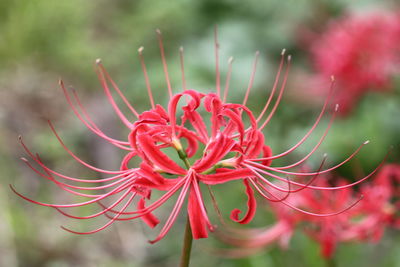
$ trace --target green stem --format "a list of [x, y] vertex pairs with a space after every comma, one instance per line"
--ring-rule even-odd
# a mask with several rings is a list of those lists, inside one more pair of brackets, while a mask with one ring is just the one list
[[[190, 262], [190, 258], [193, 240], [192, 231], [191, 229], [189, 217], [188, 216], [186, 223], [182, 252], [181, 256], [180, 267], [188, 267]], [[190, 163], [185, 152], [182, 148], [181, 144], [177, 140], [175, 145], [175, 147], [181, 160], [182, 160], [187, 168], [190, 169], [191, 167]]]
[[185, 166], [189, 169], [191, 167], [189, 162], [187, 158], [184, 158], [183, 160], [185, 164]]
[[327, 258], [329, 259], [325, 259], [326, 267], [336, 267], [336, 263], [334, 259], [332, 258]]
[[178, 266], [183, 267], [188, 267], [190, 262], [190, 259], [192, 244], [193, 239], [190, 224], [189, 218], [188, 217], [186, 224], [184, 238], [184, 242], [182, 250], [180, 265]]

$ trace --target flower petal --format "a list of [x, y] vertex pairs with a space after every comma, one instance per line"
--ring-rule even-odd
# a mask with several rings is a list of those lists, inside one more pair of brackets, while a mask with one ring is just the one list
[[160, 150], [154, 143], [154, 142], [149, 136], [142, 134], [144, 135], [139, 135], [137, 136], [138, 144], [139, 142], [141, 148], [147, 157], [161, 169], [167, 172], [175, 174], [182, 174], [182, 175], [186, 173], [186, 171], [166, 155], [162, 152]]
[[257, 205], [256, 200], [254, 196], [254, 192], [246, 178], [243, 182], [246, 188], [246, 193], [248, 198], [247, 205], [248, 209], [245, 215], [242, 219], [239, 219], [239, 214], [242, 212], [238, 209], [234, 209], [231, 213], [230, 217], [232, 220], [237, 222], [241, 224], [246, 224], [250, 222], [253, 218], [256, 212], [256, 209]]
[[[147, 213], [140, 217], [149, 227], [153, 228], [158, 225], [160, 221], [159, 222], [158, 218], [151, 213]], [[145, 209], [145, 198], [141, 198], [138, 202], [137, 204], [137, 208], [138, 210]]]
[[197, 198], [194, 188], [193, 189], [193, 185], [190, 189], [189, 197], [188, 202], [188, 215], [192, 232], [193, 238], [195, 239], [206, 238], [208, 237], [208, 233], [206, 227], [206, 222], [204, 218], [201, 210], [199, 201], [202, 201]]
[[199, 178], [203, 183], [212, 185], [224, 183], [233, 180], [241, 179], [254, 176], [250, 169], [244, 168], [232, 170], [231, 169], [219, 168], [217, 173], [214, 174], [204, 175], [199, 174], [198, 176]]

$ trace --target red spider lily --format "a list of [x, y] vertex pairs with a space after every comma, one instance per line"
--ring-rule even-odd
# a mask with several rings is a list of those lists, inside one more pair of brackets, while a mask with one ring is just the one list
[[[311, 184], [319, 174], [329, 172], [350, 160], [367, 142], [363, 144], [345, 161], [328, 169], [311, 172], [297, 172], [289, 170], [302, 164], [313, 154], [323, 141], [333, 120], [335, 112], [327, 129], [310, 153], [295, 163], [286, 166], [270, 167], [272, 160], [288, 155], [300, 146], [311, 134], [318, 125], [329, 104], [329, 97], [325, 102], [321, 111], [312, 127], [300, 141], [287, 151], [272, 156], [271, 148], [266, 145], [263, 130], [270, 121], [278, 106], [282, 97], [286, 83], [290, 59], [289, 55], [283, 79], [281, 73], [285, 64], [285, 57], [283, 52], [276, 79], [269, 97], [261, 113], [257, 116], [246, 106], [256, 72], [257, 54], [243, 102], [237, 105], [226, 101], [228, 95], [230, 71], [228, 73], [223, 98], [221, 90], [218, 52], [219, 44], [215, 41], [216, 61], [216, 89], [214, 93], [203, 93], [193, 90], [187, 90], [183, 67], [183, 49], [180, 50], [184, 91], [173, 95], [160, 31], [158, 35], [162, 61], [170, 100], [167, 109], [155, 104], [143, 55], [143, 48], [139, 48], [139, 56], [147, 87], [151, 109], [140, 113], [131, 105], [103, 66], [100, 60], [97, 61], [97, 74], [108, 100], [123, 123], [130, 131], [127, 142], [107, 136], [93, 121], [81, 103], [75, 91], [69, 93], [61, 80], [60, 84], [69, 105], [78, 118], [94, 133], [113, 145], [127, 152], [121, 163], [120, 170], [104, 170], [86, 163], [67, 148], [51, 123], [48, 124], [62, 146], [74, 159], [84, 166], [101, 174], [111, 175], [107, 178], [85, 179], [68, 176], [47, 167], [38, 156], [31, 152], [21, 140], [23, 146], [28, 154], [44, 171], [40, 171], [24, 159], [28, 166], [41, 176], [51, 181], [65, 191], [90, 200], [72, 204], [51, 204], [35, 201], [17, 192], [11, 187], [16, 194], [33, 203], [54, 208], [66, 216], [77, 219], [89, 219], [104, 215], [110, 219], [106, 224], [94, 230], [86, 232], [78, 232], [62, 227], [67, 231], [79, 234], [91, 234], [104, 229], [114, 222], [140, 218], [152, 228], [160, 222], [153, 212], [165, 203], [174, 195], [178, 195], [175, 205], [160, 233], [152, 242], [157, 242], [167, 234], [176, 220], [187, 196], [188, 205], [187, 210], [194, 239], [205, 238], [214, 228], [208, 217], [201, 189], [201, 183], [208, 186], [228, 182], [234, 180], [242, 180], [248, 200], [248, 209], [243, 217], [239, 218], [241, 211], [236, 209], [231, 212], [231, 220], [244, 224], [251, 221], [256, 211], [254, 189], [271, 202], [279, 202], [301, 212], [318, 216], [329, 216], [343, 211], [340, 210], [325, 214], [316, 214], [309, 211], [304, 211], [286, 201], [288, 195], [306, 188], [321, 190], [333, 190], [347, 188], [359, 183], [371, 176], [371, 174], [354, 183], [337, 187], [315, 186]], [[97, 203], [102, 210], [87, 216], [76, 216], [68, 213], [65, 209], [84, 206]], [[128, 120], [117, 104], [111, 89], [115, 91], [137, 119], [133, 121]], [[288, 175], [312, 178], [306, 183], [289, 180]], [[274, 178], [288, 183], [288, 188], [276, 185], [266, 178]], [[177, 162], [165, 151], [174, 149], [182, 162]], [[133, 159], [141, 161], [140, 165], [134, 168], [128, 167]], [[153, 192], [161, 192], [161, 196], [149, 203]], [[112, 204], [104, 205], [103, 200], [116, 198]], [[277, 93], [276, 101], [267, 116], [266, 113]], [[87, 186], [94, 183], [102, 183], [102, 186]], [[186, 101], [182, 108], [178, 108], [181, 101]], [[131, 210], [131, 203], [136, 203], [136, 208]], [[75, 185], [76, 181], [86, 186]], [[348, 207], [357, 204], [357, 200]], [[209, 116], [209, 123], [204, 119]], [[228, 67], [231, 69], [232, 59]], [[97, 194], [90, 193], [99, 190]]]
[[[362, 186], [361, 193], [365, 196], [360, 205], [348, 211], [335, 216], [320, 218], [313, 216], [304, 216], [301, 220], [310, 223], [306, 229], [306, 233], [319, 242], [321, 246], [321, 253], [323, 257], [330, 258], [334, 255], [335, 249], [339, 243], [353, 241], [365, 242], [366, 240], [379, 241], [385, 229], [395, 219], [395, 208], [391, 201], [395, 193], [395, 188], [388, 182], [391, 177], [385, 175], [388, 169], [386, 165], [371, 183]], [[307, 207], [326, 212], [336, 210], [340, 207], [354, 201], [356, 192], [350, 188], [334, 192], [332, 191], [315, 191], [305, 190], [300, 194], [294, 196], [300, 199], [301, 207]], [[384, 184], [382, 181], [382, 174], [385, 174]], [[320, 180], [323, 186], [325, 180]], [[341, 180], [340, 183], [345, 183]]]
[[367, 217], [359, 223], [358, 227], [360, 232], [360, 236], [370, 239], [375, 242], [380, 240], [387, 226], [393, 226], [398, 228], [400, 226], [399, 211], [400, 203], [398, 199], [400, 195], [400, 189], [399, 185], [400, 181], [400, 166], [396, 164], [386, 164], [379, 172], [371, 184], [366, 184], [361, 188], [361, 192], [366, 196], [364, 201], [361, 204], [359, 208]]
[[[308, 227], [304, 228], [307, 234], [320, 243], [322, 256], [326, 258], [331, 258], [333, 255], [338, 243], [357, 239], [359, 233], [354, 228], [351, 219], [356, 213], [358, 206], [349, 211], [330, 217], [320, 218], [311, 216], [303, 217], [302, 220], [309, 223]], [[324, 212], [330, 212], [348, 203], [352, 203], [354, 200], [354, 192], [349, 188], [335, 192], [331, 191], [313, 192], [309, 190], [304, 190], [301, 195], [301, 202], [300, 206], [309, 207]], [[326, 185], [323, 180], [320, 185]], [[344, 183], [342, 180], [340, 183]]]
[[[359, 206], [332, 216], [310, 216], [305, 213], [300, 213], [288, 207], [283, 207], [278, 203], [271, 203], [272, 210], [278, 220], [272, 225], [264, 228], [254, 229], [234, 229], [227, 227], [217, 233], [218, 238], [222, 241], [237, 248], [219, 250], [220, 254], [226, 257], [244, 257], [263, 250], [268, 247], [277, 243], [286, 248], [291, 237], [297, 226], [305, 225], [304, 231], [321, 245], [321, 253], [324, 258], [332, 258], [336, 248], [340, 243], [354, 241], [362, 242], [371, 241], [376, 242], [380, 240], [385, 228], [391, 225], [398, 227], [398, 220], [394, 200], [400, 194], [399, 187], [394, 184], [400, 180], [400, 167], [394, 164], [383, 166], [372, 182], [361, 187], [360, 191], [365, 197]], [[324, 190], [311, 190], [307, 188], [296, 194], [291, 195], [287, 198], [294, 206], [327, 214], [338, 210], [342, 207], [350, 204], [357, 200], [356, 196], [357, 192], [351, 188], [336, 191]], [[328, 175], [319, 180], [317, 185], [327, 187]], [[345, 184], [344, 180], [339, 180], [339, 184]]]
[[[322, 35], [316, 35], [311, 43], [311, 50], [313, 62], [318, 73], [314, 79], [318, 84], [323, 83], [323, 79], [328, 75], [333, 75], [337, 78], [338, 84], [337, 100], [341, 107], [341, 113], [345, 114], [349, 112], [363, 95], [369, 90], [382, 91], [390, 88], [390, 79], [392, 75], [399, 74], [398, 70], [400, 59], [400, 47], [397, 45], [400, 41], [400, 13], [387, 13], [382, 12], [362, 15], [349, 15], [335, 21], [332, 21], [324, 31]], [[318, 90], [325, 90], [320, 85]]]

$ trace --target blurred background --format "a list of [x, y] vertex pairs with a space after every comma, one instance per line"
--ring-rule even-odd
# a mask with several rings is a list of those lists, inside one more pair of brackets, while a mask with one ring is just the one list
[[[307, 131], [320, 111], [332, 74], [336, 76], [335, 94], [342, 109], [323, 145], [310, 160], [311, 166], [318, 165], [324, 153], [328, 153], [328, 164], [334, 164], [344, 159], [365, 140], [371, 141], [358, 157], [338, 170], [340, 175], [352, 181], [373, 170], [382, 160], [392, 145], [393, 150], [387, 162], [400, 163], [400, 88], [399, 69], [400, 5], [396, 0], [368, 1], [290, 0], [286, 1], [264, 0], [239, 1], [231, 0], [211, 1], [179, 0], [175, 1], [149, 0], [84, 1], [20, 0], [0, 0], [0, 266], [176, 266], [180, 255], [185, 217], [183, 213], [165, 239], [152, 246], [146, 240], [153, 238], [159, 229], [152, 231], [138, 221], [120, 222], [97, 234], [86, 236], [76, 236], [60, 229], [60, 224], [81, 230], [97, 228], [103, 221], [76, 221], [64, 217], [52, 209], [31, 204], [13, 194], [7, 184], [12, 184], [21, 192], [36, 200], [54, 203], [68, 203], [74, 199], [49, 182], [38, 176], [18, 158], [27, 156], [17, 141], [20, 134], [32, 150], [39, 153], [48, 166], [74, 176], [87, 177], [93, 174], [78, 164], [63, 150], [47, 125], [47, 120], [51, 120], [69, 148], [85, 160], [104, 169], [117, 169], [124, 154], [93, 134], [73, 115], [58, 85], [61, 77], [67, 86], [75, 88], [92, 117], [107, 134], [125, 140], [128, 132], [118, 120], [104, 95], [94, 70], [94, 61], [99, 58], [128, 98], [140, 112], [150, 108], [137, 52], [139, 46], [144, 46], [144, 55], [156, 101], [165, 106], [168, 100], [155, 29], [160, 28], [163, 34], [170, 74], [175, 92], [182, 90], [178, 47], [183, 46], [185, 50], [185, 71], [188, 87], [205, 92], [213, 90], [215, 83], [213, 36], [214, 26], [218, 24], [222, 78], [226, 76], [228, 57], [234, 57], [229, 101], [241, 103], [249, 80], [254, 53], [260, 50], [260, 60], [248, 106], [257, 111], [261, 110], [271, 89], [283, 47], [292, 55], [292, 66], [286, 94], [271, 123], [265, 130], [268, 145], [277, 153], [296, 143]], [[273, 245], [247, 259], [226, 259], [209, 251], [224, 245], [212, 238], [195, 242], [192, 257], [192, 266], [303, 266], [324, 266], [317, 243], [300, 232], [295, 234], [286, 250]], [[337, 266], [400, 266], [400, 234], [389, 226], [379, 243], [341, 243], [335, 255]], [[378, 13], [383, 24], [377, 39], [383, 41], [369, 46], [368, 31], [353, 44], [339, 33], [337, 28], [356, 30], [350, 36], [362, 31], [363, 23], [369, 22], [368, 15]], [[216, 195], [226, 217], [234, 207], [244, 207], [245, 194], [236, 197], [233, 185], [227, 188], [216, 188]], [[290, 159], [298, 159], [307, 154], [325, 129], [329, 115], [311, 137]], [[274, 221], [261, 208], [254, 223], [258, 227]], [[349, 58], [359, 50], [364, 51], [359, 59]], [[352, 22], [351, 16], [368, 18]], [[80, 215], [90, 213], [91, 209], [83, 208]], [[361, 60], [352, 66], [350, 60]], [[365, 67], [367, 74], [363, 73], [360, 66]], [[163, 219], [170, 209], [166, 207]]]

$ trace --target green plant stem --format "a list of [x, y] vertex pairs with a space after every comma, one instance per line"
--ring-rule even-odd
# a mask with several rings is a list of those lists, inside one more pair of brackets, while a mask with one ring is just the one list
[[[193, 240], [192, 231], [191, 229], [189, 217], [188, 216], [186, 223], [185, 231], [184, 236], [182, 252], [181, 256], [180, 267], [189, 267], [191, 252]], [[185, 152], [182, 148], [181, 144], [178, 141], [177, 144], [176, 149], [180, 158], [184, 163], [187, 168], [190, 169], [191, 167], [190, 163]]]
[[327, 259], [325, 260], [326, 266], [327, 267], [336, 267], [336, 263], [334, 259], [332, 258]]
[[182, 250], [180, 265], [178, 266], [183, 267], [188, 267], [190, 262], [190, 259], [192, 244], [193, 239], [192, 234], [192, 230], [191, 230], [189, 218], [187, 218], [186, 227], [185, 226], [184, 242]]

